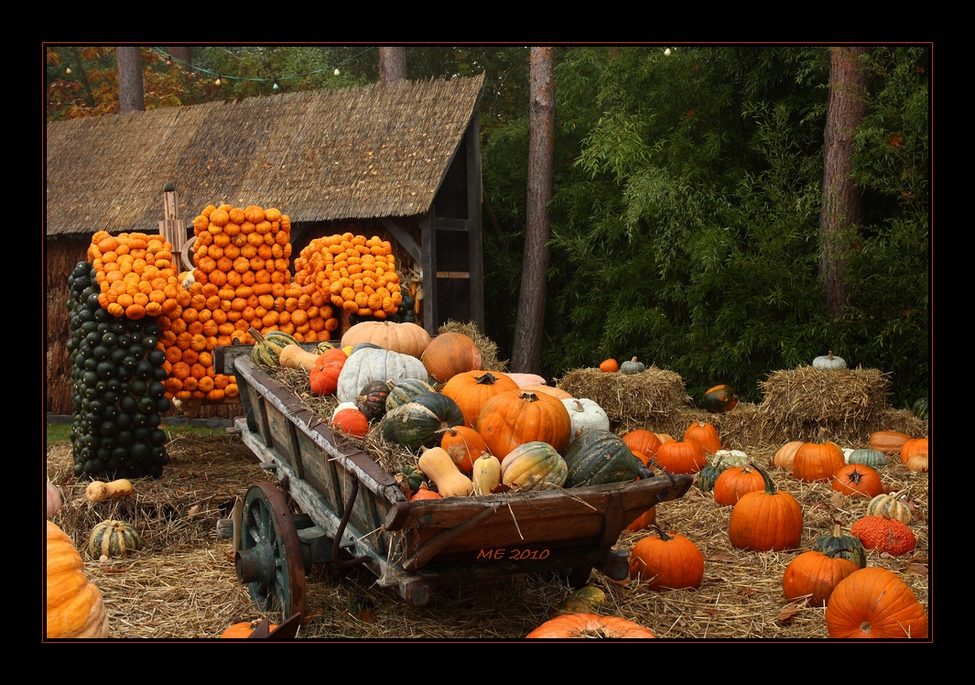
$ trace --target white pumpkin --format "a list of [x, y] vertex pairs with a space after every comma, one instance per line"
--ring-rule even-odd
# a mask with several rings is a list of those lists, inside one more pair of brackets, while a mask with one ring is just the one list
[[847, 369], [847, 362], [841, 357], [833, 355], [832, 350], [826, 355], [817, 357], [813, 360], [812, 367], [816, 369], [832, 370], [833, 369]]
[[567, 398], [560, 400], [566, 408], [570, 416], [572, 437], [575, 438], [588, 431], [597, 429], [609, 431], [610, 425], [609, 417], [599, 404], [588, 398]]
[[723, 449], [717, 451], [713, 456], [712, 464], [716, 464], [720, 462], [724, 467], [741, 467], [749, 464], [750, 459], [745, 451], [734, 449]]
[[345, 362], [340, 372], [335, 395], [339, 402], [354, 402], [367, 383], [379, 380], [393, 383], [408, 378], [428, 381], [428, 373], [422, 362], [414, 356], [376, 347], [365, 347], [353, 352]]

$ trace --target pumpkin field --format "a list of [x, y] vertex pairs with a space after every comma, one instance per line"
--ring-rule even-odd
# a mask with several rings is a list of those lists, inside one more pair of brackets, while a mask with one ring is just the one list
[[[771, 374], [765, 390], [783, 410], [725, 399], [716, 412], [697, 408], [683, 392], [679, 377], [653, 366], [632, 372], [574, 369], [539, 394], [560, 390], [567, 396], [597, 398], [615, 437], [640, 437], [651, 446], [647, 463], [656, 473], [692, 469], [695, 482], [681, 498], [660, 503], [621, 533], [615, 547], [630, 554], [630, 578], [615, 581], [594, 570], [583, 588], [571, 588], [561, 573], [477, 577], [438, 588], [428, 606], [412, 607], [393, 590], [377, 586], [374, 575], [361, 567], [338, 573], [327, 565], [314, 566], [306, 575], [306, 605], [297, 640], [522, 640], [537, 630], [553, 637], [622, 637], [621, 619], [637, 635], [669, 640], [819, 640], [854, 635], [874, 619], [873, 637], [929, 637], [927, 420], [883, 406], [883, 375], [869, 370], [804, 368]], [[133, 478], [130, 491], [93, 502], [85, 495], [90, 483], [74, 477], [70, 445], [47, 448], [47, 477], [58, 489], [63, 503], [50, 520], [66, 532], [83, 558], [83, 573], [100, 590], [111, 639], [218, 639], [230, 626], [266, 619], [275, 625], [282, 617], [262, 614], [235, 575], [233, 542], [224, 531], [234, 503], [255, 483], [273, 481], [233, 428], [205, 438], [172, 435], [166, 447], [170, 459], [160, 478]], [[127, 521], [138, 531], [139, 547], [121, 556], [94, 555], [88, 548], [91, 531], [105, 519]], [[416, 461], [416, 450], [395, 444], [397, 433], [380, 434], [376, 428], [355, 438], [380, 465], [392, 472]], [[336, 414], [337, 397], [310, 392], [308, 373], [297, 366], [270, 370], [324, 418]], [[870, 597], [875, 587], [890, 602], [901, 602], [896, 633], [877, 616], [868, 619], [849, 597]], [[820, 385], [816, 400], [780, 396], [782, 382], [790, 387]], [[561, 628], [547, 621], [572, 614], [592, 614], [583, 628]], [[847, 610], [828, 609], [832, 588], [843, 587]], [[856, 409], [832, 407], [831, 392], [844, 396]], [[498, 368], [488, 349], [481, 365]], [[909, 466], [909, 450], [920, 454]]]

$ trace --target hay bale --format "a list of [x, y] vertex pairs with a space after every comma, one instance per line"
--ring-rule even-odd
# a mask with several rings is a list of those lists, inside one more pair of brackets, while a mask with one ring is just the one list
[[607, 373], [594, 368], [582, 368], [573, 370], [557, 381], [556, 386], [576, 397], [591, 399], [604, 409], [611, 422], [619, 423], [634, 422], [664, 424], [671, 420], [675, 413], [692, 405], [681, 375], [651, 365], [644, 371], [637, 374]]
[[764, 422], [763, 435], [788, 440], [856, 440], [881, 423], [882, 412], [887, 408], [886, 399], [888, 384], [885, 374], [876, 369], [838, 369], [826, 370], [806, 366], [795, 369], [772, 372], [761, 385], [764, 391], [764, 399], [760, 407], [760, 418]]

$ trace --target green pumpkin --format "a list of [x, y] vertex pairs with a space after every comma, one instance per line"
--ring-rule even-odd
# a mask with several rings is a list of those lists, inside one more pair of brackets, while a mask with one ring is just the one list
[[377, 381], [369, 381], [356, 398], [356, 406], [367, 418], [371, 422], [380, 418], [386, 411], [386, 402], [391, 388], [391, 384], [385, 381]]
[[427, 392], [434, 392], [435, 388], [429, 383], [423, 380], [416, 378], [405, 378], [391, 384], [391, 389], [387, 397], [385, 410], [388, 412], [400, 406], [409, 402], [419, 394]]
[[843, 534], [837, 525], [831, 534], [823, 534], [814, 541], [812, 549], [831, 556], [838, 556], [849, 560], [857, 564], [859, 568], [865, 568], [867, 564], [867, 553], [861, 541], [855, 536], [851, 534]]
[[533, 491], [559, 488], [566, 484], [567, 472], [567, 465], [564, 459], [551, 444], [540, 441], [531, 441], [515, 447], [502, 461], [501, 468], [502, 483], [515, 491]]
[[725, 470], [730, 467], [720, 459], [714, 463], [705, 466], [698, 472], [697, 483], [698, 487], [704, 492], [711, 492], [718, 477]]
[[848, 459], [848, 463], [865, 465], [875, 469], [885, 467], [889, 464], [886, 455], [882, 452], [878, 450], [870, 448], [854, 449], [850, 454]]
[[631, 360], [622, 363], [619, 368], [619, 372], [625, 375], [632, 375], [640, 373], [646, 370], [646, 367], [644, 363], [638, 361], [638, 359], [635, 355]]
[[89, 553], [93, 559], [99, 559], [102, 555], [110, 557], [124, 557], [127, 553], [141, 549], [142, 545], [141, 539], [134, 526], [126, 522], [108, 519], [97, 524], [92, 531], [89, 541]]
[[564, 486], [568, 488], [611, 483], [633, 481], [640, 477], [648, 477], [652, 475], [621, 438], [610, 430], [595, 429], [583, 433], [571, 441], [562, 454], [567, 466], [567, 477]]
[[254, 328], [250, 328], [249, 332], [256, 342], [251, 351], [251, 358], [256, 364], [266, 366], [278, 366], [280, 353], [283, 348], [290, 344], [299, 345], [298, 341], [292, 336], [282, 331], [272, 330], [263, 335]]
[[705, 393], [702, 402], [702, 408], [712, 413], [721, 413], [729, 411], [735, 408], [738, 402], [738, 398], [735, 389], [729, 385], [721, 384], [708, 389]]
[[418, 468], [409, 465], [405, 465], [394, 478], [399, 482], [405, 484], [408, 494], [405, 496], [409, 497], [417, 492], [422, 484], [428, 484], [427, 476]]
[[927, 397], [922, 397], [915, 401], [912, 406], [912, 411], [917, 418], [924, 420], [929, 419], [930, 411], [929, 401]]
[[453, 399], [438, 392], [427, 392], [419, 394], [407, 403], [387, 412], [379, 422], [379, 432], [383, 439], [405, 446], [412, 450], [418, 450], [421, 446], [434, 447], [440, 444], [443, 429], [464, 424], [464, 418], [461, 409]]

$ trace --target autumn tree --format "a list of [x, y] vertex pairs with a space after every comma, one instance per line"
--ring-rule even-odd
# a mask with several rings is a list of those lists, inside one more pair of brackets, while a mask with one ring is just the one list
[[511, 362], [511, 368], [516, 372], [539, 373], [541, 366], [541, 352], [547, 295], [546, 284], [550, 260], [548, 203], [551, 198], [555, 119], [553, 68], [554, 49], [550, 47], [532, 47], [530, 54], [530, 141], [528, 165], [527, 214], [521, 281]]
[[822, 207], [819, 225], [822, 242], [820, 268], [827, 308], [834, 317], [841, 317], [847, 301], [845, 280], [848, 246], [863, 218], [863, 206], [861, 194], [854, 182], [853, 171], [853, 143], [855, 131], [867, 113], [867, 76], [863, 59], [868, 49], [860, 47], [835, 47], [830, 49], [830, 91], [824, 140], [824, 171]]

